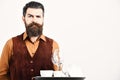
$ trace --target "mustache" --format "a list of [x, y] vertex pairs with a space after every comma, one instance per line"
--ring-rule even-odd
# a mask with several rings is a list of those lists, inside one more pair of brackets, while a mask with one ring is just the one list
[[34, 22], [33, 22], [28, 25], [27, 26], [28, 28], [29, 26], [29, 28], [34, 26], [39, 27], [41, 26], [41, 24]]

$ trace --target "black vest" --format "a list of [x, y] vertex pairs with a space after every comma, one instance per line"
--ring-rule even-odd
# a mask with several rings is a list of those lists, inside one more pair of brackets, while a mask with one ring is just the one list
[[39, 45], [34, 56], [32, 58], [30, 55], [25, 44], [25, 41], [23, 39], [23, 35], [24, 34], [20, 35], [16, 37], [12, 38], [13, 42], [13, 54], [10, 61], [10, 76], [11, 80], [32, 80], [32, 77], [37, 76], [41, 75], [40, 74], [40, 70], [53, 70], [53, 64], [51, 60], [52, 52], [53, 46], [52, 48], [53, 40], [47, 37], [46, 36], [46, 41], [42, 41], [44, 40], [40, 39]]

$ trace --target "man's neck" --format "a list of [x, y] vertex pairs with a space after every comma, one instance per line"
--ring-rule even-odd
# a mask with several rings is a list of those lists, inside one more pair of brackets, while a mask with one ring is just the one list
[[33, 41], [33, 43], [37, 40], [39, 36], [35, 37], [31, 37], [30, 39], [32, 43]]

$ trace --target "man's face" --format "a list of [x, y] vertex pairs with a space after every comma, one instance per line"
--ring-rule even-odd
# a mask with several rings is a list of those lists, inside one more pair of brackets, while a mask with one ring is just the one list
[[34, 37], [38, 36], [42, 34], [43, 26], [43, 22], [44, 18], [42, 9], [38, 8], [40, 9], [30, 8], [28, 8], [26, 12], [25, 18], [24, 16], [23, 19], [24, 22], [26, 27], [26, 31], [29, 37]]

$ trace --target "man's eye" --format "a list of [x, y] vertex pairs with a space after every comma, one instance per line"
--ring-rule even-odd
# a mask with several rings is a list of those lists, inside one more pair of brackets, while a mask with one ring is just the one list
[[36, 16], [37, 18], [41, 18], [41, 16]]
[[31, 15], [27, 16], [30, 17], [34, 17]]

